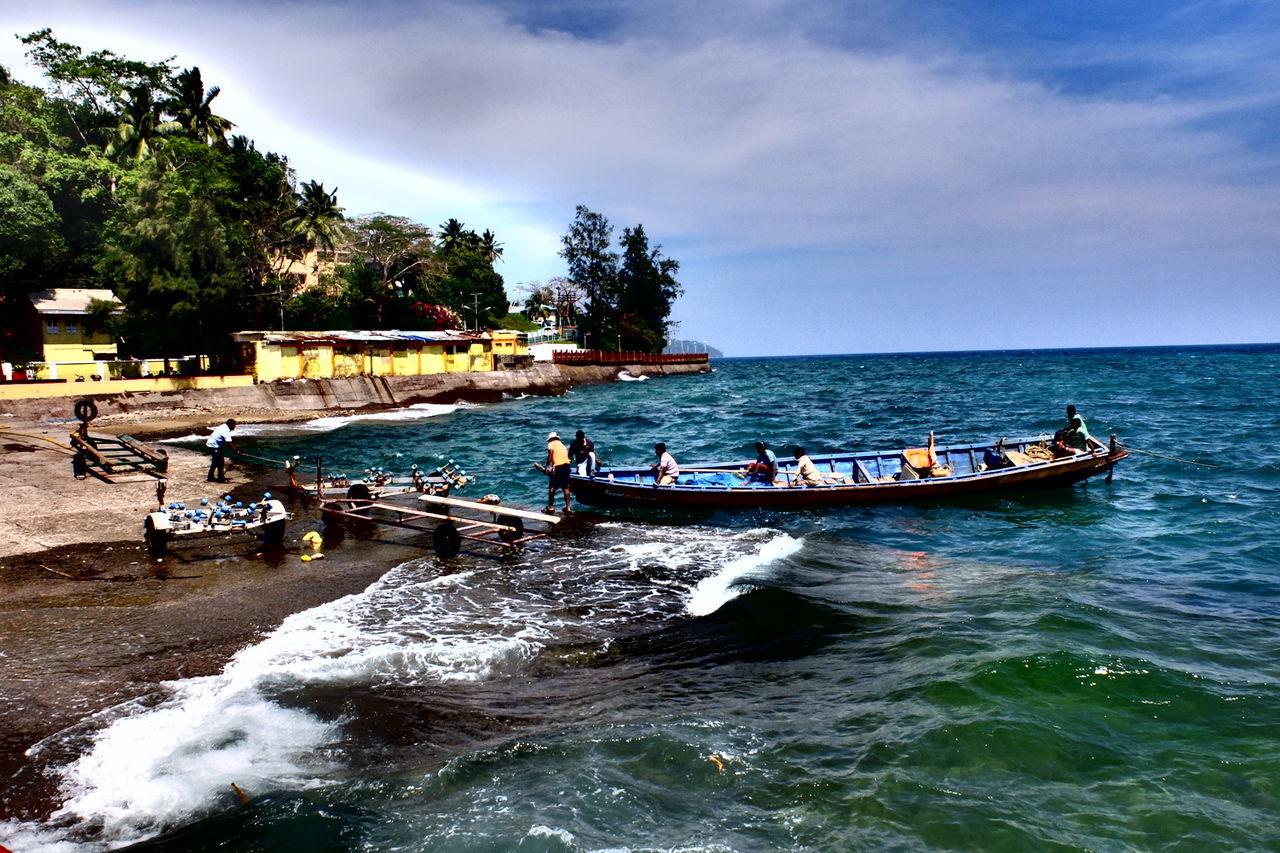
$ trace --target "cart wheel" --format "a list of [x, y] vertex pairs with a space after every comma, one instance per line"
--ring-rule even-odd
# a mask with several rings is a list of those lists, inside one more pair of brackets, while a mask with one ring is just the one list
[[98, 412], [95, 402], [89, 399], [81, 399], [73, 406], [73, 411], [77, 419], [85, 423], [88, 423], [96, 418]]
[[348, 499], [356, 500], [371, 501], [372, 497], [371, 493], [367, 485], [363, 483], [358, 483], [351, 486], [348, 490], [347, 495]]
[[161, 556], [166, 552], [169, 536], [166, 531], [157, 530], [152, 519], [149, 517], [144, 520], [144, 539], [147, 550], [152, 556]]
[[507, 515], [501, 515], [496, 518], [496, 524], [508, 526], [515, 529], [509, 530], [503, 530], [499, 531], [499, 538], [509, 545], [515, 544], [520, 539], [524, 538], [524, 528], [523, 521], [520, 517]]
[[278, 544], [283, 541], [286, 527], [286, 519], [279, 519], [263, 526], [262, 538], [264, 542], [272, 544]]
[[437, 555], [444, 558], [453, 558], [459, 553], [461, 545], [461, 536], [452, 522], [446, 521], [435, 527], [432, 536], [434, 549]]
[[321, 515], [323, 523], [327, 525], [333, 525], [341, 523], [342, 517], [337, 513], [329, 509], [321, 509]]

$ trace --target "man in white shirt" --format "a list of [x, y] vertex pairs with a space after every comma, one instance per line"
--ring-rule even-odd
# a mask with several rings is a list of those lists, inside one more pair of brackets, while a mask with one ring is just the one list
[[205, 445], [212, 450], [212, 458], [207, 477], [208, 482], [227, 483], [225, 475], [225, 452], [228, 447], [238, 453], [232, 433], [238, 423], [233, 419], [228, 419], [224, 424], [216, 427]]

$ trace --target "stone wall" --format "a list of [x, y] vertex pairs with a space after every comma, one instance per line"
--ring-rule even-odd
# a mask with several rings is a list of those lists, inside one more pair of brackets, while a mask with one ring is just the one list
[[100, 414], [161, 411], [176, 409], [312, 411], [330, 409], [371, 409], [392, 408], [426, 402], [451, 402], [462, 400], [489, 402], [523, 394], [554, 396], [565, 393], [572, 386], [614, 382], [623, 368], [633, 375], [659, 376], [710, 372], [707, 364], [608, 366], [573, 366], [536, 363], [526, 369], [417, 376], [364, 376], [339, 379], [283, 381], [240, 387], [143, 392], [89, 393], [72, 398], [0, 400], [0, 412], [31, 420], [71, 417], [76, 399], [93, 399]]

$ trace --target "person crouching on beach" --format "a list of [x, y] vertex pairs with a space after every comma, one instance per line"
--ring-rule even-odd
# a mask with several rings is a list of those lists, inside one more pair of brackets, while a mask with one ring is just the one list
[[555, 509], [555, 496], [557, 489], [563, 490], [565, 514], [571, 513], [570, 481], [571, 465], [568, 451], [556, 432], [550, 432], [547, 441], [547, 460], [544, 470], [549, 476], [548, 498], [546, 512], [553, 513]]
[[674, 485], [679, 475], [679, 468], [673, 456], [668, 452], [665, 443], [658, 443], [653, 447], [660, 462], [651, 468], [654, 473], [656, 485]]

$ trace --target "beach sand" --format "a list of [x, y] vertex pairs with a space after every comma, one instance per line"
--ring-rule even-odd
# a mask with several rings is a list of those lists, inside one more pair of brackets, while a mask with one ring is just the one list
[[[311, 505], [286, 492], [284, 472], [237, 464], [228, 470], [229, 483], [215, 491], [206, 480], [207, 455], [171, 446], [167, 500], [187, 500], [224, 493], [254, 501], [269, 489], [294, 512], [283, 546], [266, 550], [256, 541], [213, 540], [180, 548], [160, 559], [149, 556], [142, 544], [142, 518], [156, 507], [155, 480], [149, 477], [109, 484], [95, 478], [73, 479], [70, 452], [41, 438], [65, 444], [73, 425], [23, 422], [5, 418], [0, 431], [0, 686], [0, 779], [0, 818], [44, 815], [54, 803], [55, 783], [40, 772], [52, 755], [28, 759], [26, 751], [46, 737], [67, 730], [120, 703], [157, 696], [165, 680], [219, 673], [232, 654], [276, 627], [286, 616], [364, 589], [394, 565], [425, 553], [398, 531], [373, 533], [369, 541], [346, 535], [340, 526], [325, 531], [324, 560], [301, 561], [312, 549], [299, 540], [305, 532], [324, 528]], [[168, 412], [161, 418], [132, 415], [97, 420], [93, 432], [126, 432], [138, 438], [204, 433], [233, 414], [242, 423], [306, 419], [322, 413]]]

